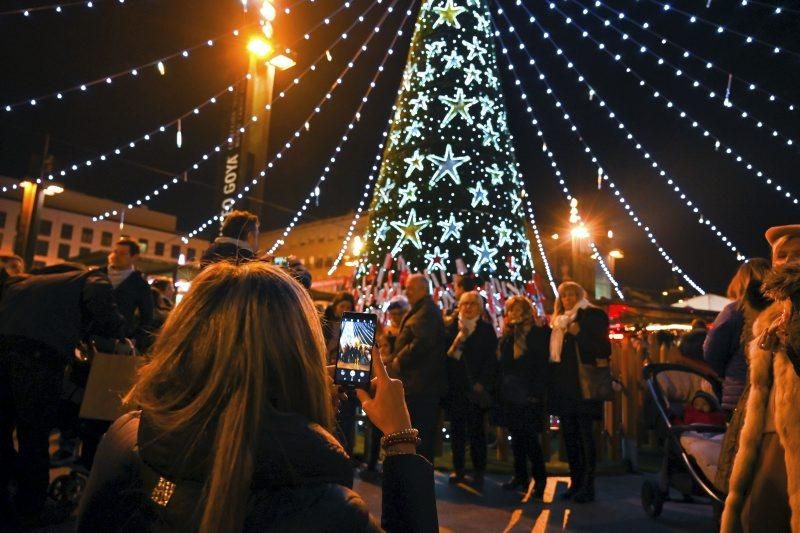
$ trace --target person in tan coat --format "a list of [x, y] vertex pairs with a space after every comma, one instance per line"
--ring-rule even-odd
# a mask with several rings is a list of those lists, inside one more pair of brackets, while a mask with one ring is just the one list
[[773, 272], [764, 282], [764, 292], [776, 302], [760, 314], [753, 327], [754, 338], [748, 349], [750, 387], [738, 449], [733, 465], [729, 488], [721, 523], [722, 533], [761, 531], [789, 531], [800, 533], [800, 417], [796, 411], [800, 397], [800, 225], [771, 227], [765, 235], [773, 250]]

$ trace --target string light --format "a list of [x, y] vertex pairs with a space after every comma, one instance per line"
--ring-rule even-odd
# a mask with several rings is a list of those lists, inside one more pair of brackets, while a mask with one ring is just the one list
[[[767, 185], [795, 205], [800, 204], [800, 199], [787, 188], [758, 168], [751, 162], [747, 160], [733, 147], [724, 143], [716, 134], [709, 130], [680, 107], [670, 100], [657, 88], [647, 81], [627, 64], [620, 55], [605, 47], [601, 49], [598, 45], [597, 50], [604, 52], [613, 62], [622, 65], [627, 73], [639, 81], [638, 86], [647, 91], [651, 91], [651, 96], [665, 102], [665, 108], [676, 113], [680, 118], [685, 120], [691, 125], [691, 129], [701, 132], [702, 136], [710, 139], [714, 144], [715, 152], [724, 154], [737, 162], [750, 173], [763, 181]], [[569, 70], [575, 70], [578, 81], [589, 89], [595, 95], [595, 89], [587, 82], [585, 77], [578, 71], [573, 62], [553, 40], [549, 39], [557, 55], [562, 57]], [[587, 31], [575, 23], [576, 30], [585, 33], [587, 37], [596, 44], [601, 43]], [[592, 101], [601, 101], [593, 98]], [[560, 55], [557, 51], [562, 50]]]
[[683, 15], [692, 23], [699, 22], [713, 28], [716, 34], [721, 34], [727, 32], [738, 36], [744, 38], [744, 44], [749, 44], [756, 43], [764, 47], [769, 48], [772, 54], [776, 55], [783, 52], [800, 58], [800, 53], [779, 46], [764, 40], [746, 34], [734, 29], [725, 27], [719, 24], [675, 7], [670, 4], [664, 3], [657, 0], [648, 0], [652, 3], [662, 7], [663, 12], [672, 12]]
[[[617, 15], [618, 19], [623, 20], [658, 38], [662, 45], [669, 44], [681, 52], [682, 58], [690, 58], [702, 63], [703, 67], [713, 69], [728, 76], [729, 75], [744, 84], [750, 92], [759, 92], [765, 94], [767, 102], [773, 103], [777, 101], [784, 102], [788, 111], [795, 111], [799, 106], [763, 88], [758, 84], [729, 72], [715, 64], [713, 61], [685, 48], [652, 29], [649, 23], [638, 21], [629, 17], [626, 13], [598, 0], [593, 5], [602, 7]], [[569, 0], [581, 8], [584, 15], [590, 14], [618, 33], [623, 40], [631, 40], [630, 36], [607, 19], [605, 19], [577, 0]], [[632, 42], [642, 45], [633, 39]]]
[[[682, 190], [641, 143], [637, 141], [632, 133], [617, 117], [616, 113], [608, 106], [609, 118], [616, 121], [619, 128], [626, 133], [626, 137], [642, 155], [643, 159], [664, 179], [670, 188], [685, 204], [693, 213], [699, 216], [698, 222], [712, 232], [716, 237], [736, 255], [738, 261], [744, 258], [731, 240], [719, 230], [715, 224], [706, 216], [702, 213], [696, 203], [689, 199]], [[546, 76], [533, 59], [518, 33], [514, 31], [507, 16], [500, 10], [509, 25], [509, 32], [515, 35], [520, 44], [520, 49], [524, 51], [530, 60], [529, 64], [537, 70], [539, 80], [547, 87], [547, 92], [554, 100], [556, 108], [563, 113], [563, 118], [570, 124], [571, 128], [585, 148], [585, 153], [591, 157], [592, 163], [602, 166], [585, 140], [580, 134], [577, 127], [547, 80]], [[535, 18], [531, 16], [532, 23], [536, 24], [547, 40], [551, 40], [547, 31]], [[601, 107], [607, 107], [605, 103], [595, 89], [593, 89], [601, 101]], [[524, 5], [526, 12], [530, 13]], [[558, 45], [553, 41], [554, 47]]]
[[[524, 88], [498, 30], [496, 34], [503, 49], [503, 53], [508, 63], [508, 68], [513, 74], [516, 84], [520, 91], [521, 99], [532, 119], [531, 124], [536, 128], [538, 136], [543, 140], [542, 149], [550, 161], [550, 165], [559, 184], [561, 192], [571, 201], [573, 197], [569, 190], [565, 178], [559, 168], [553, 152], [549, 148], [538, 120], [534, 112]], [[654, 246], [673, 271], [682, 276], [684, 280], [700, 294], [705, 294], [704, 290], [687, 275], [659, 243], [652, 229], [644, 224], [623, 196], [619, 187], [612, 182], [610, 186], [614, 189], [620, 203], [634, 223], [645, 232], [649, 240]], [[584, 143], [585, 148], [591, 155], [591, 148]], [[578, 129], [572, 125], [573, 132]], [[497, 13], [503, 13], [501, 8]]]
[[[301, 80], [310, 72], [317, 70], [316, 65], [322, 61], [325, 56], [324, 52], [318, 56], [303, 72], [296, 76], [288, 86], [277, 95], [273, 95], [272, 100], [265, 105], [265, 111], [271, 110], [276, 102], [286, 97], [293, 87], [299, 85]], [[158, 186], [150, 193], [128, 204], [129, 210], [135, 206], [141, 206], [152, 200], [164, 191], [169, 190], [171, 186], [180, 182], [179, 177], [173, 177]], [[201, 164], [220, 151], [220, 147], [217, 145], [207, 151], [182, 173], [183, 177], [193, 170], [198, 170]], [[252, 117], [243, 122], [239, 128], [240, 133], [245, 133], [255, 122]], [[101, 221], [116, 214], [108, 212], [91, 217], [94, 222]], [[331, 44], [329, 48], [334, 48], [343, 40], [341, 36]], [[361, 23], [361, 18], [347, 29], [348, 32], [356, 25]], [[310, 126], [310, 120], [305, 123], [304, 127], [307, 131]], [[371, 6], [362, 13], [362, 17], [370, 10]], [[234, 142], [232, 138], [227, 138], [228, 143]]]
[[545, 269], [549, 282], [551, 288], [555, 297], [558, 297], [558, 289], [548, 261], [542, 239], [535, 219], [535, 215], [531, 200], [526, 200], [526, 208], [528, 212], [529, 221], [533, 230], [538, 250], [544, 264]]
[[[671, 68], [678, 79], [685, 80], [690, 87], [694, 89], [701, 88], [706, 91], [710, 101], [717, 102], [725, 109], [737, 112], [740, 118], [753, 124], [758, 129], [772, 130], [770, 134], [772, 138], [781, 138], [786, 146], [793, 147], [797, 144], [796, 140], [753, 115], [750, 111], [724, 98], [724, 93], [716, 91], [696, 78], [691, 77], [678, 66], [667, 60], [638, 41], [630, 37], [623, 41], [629, 41], [638, 48], [639, 53], [646, 56], [652, 56], [658, 66], [666, 66]], [[555, 3], [551, 2], [550, 6], [568, 20], [573, 21], [570, 17], [557, 7]], [[529, 21], [533, 24], [537, 23], [535, 16], [531, 15]], [[530, 13], [525, 4], [521, 2], [517, 4]], [[598, 48], [605, 49], [605, 43], [599, 42]], [[588, 37], [588, 31], [582, 30], [582, 36]], [[708, 62], [707, 68], [711, 68], [712, 64]]]
[[156, 60], [147, 62], [125, 70], [105, 75], [90, 81], [85, 81], [74, 86], [39, 96], [25, 98], [13, 103], [2, 105], [6, 113], [28, 106], [33, 106], [40, 102], [53, 99], [60, 100], [68, 94], [78, 92], [85, 92], [91, 87], [102, 84], [107, 85], [120, 78], [131, 76], [135, 78], [146, 69], [155, 67], [162, 76], [166, 73], [165, 63], [178, 58], [187, 58], [190, 52], [207, 47], [211, 47], [225, 37], [231, 37], [235, 39], [238, 32], [226, 32], [210, 39], [206, 39], [188, 48], [180, 50]]
[[[341, 151], [342, 147], [349, 139], [348, 132], [354, 129], [355, 123], [359, 120], [362, 110], [368, 101], [370, 95], [384, 69], [385, 64], [393, 53], [397, 41], [403, 34], [403, 29], [412, 12], [410, 7], [401, 21], [398, 32], [394, 36], [364, 95], [361, 100], [359, 105], [346, 129], [346, 133], [338, 143], [323, 172], [290, 223], [285, 227], [281, 237], [276, 240], [268, 251], [268, 255], [274, 254], [277, 249], [284, 244], [284, 240], [291, 232], [311, 204], [312, 199], [319, 198], [321, 186], [326, 180], [333, 166], [337, 160], [337, 156]], [[363, 208], [366, 199], [361, 199], [359, 209]], [[382, 142], [379, 149], [383, 148]], [[378, 169], [374, 165], [373, 170]]]
[[[381, 19], [350, 61], [339, 75], [329, 91], [318, 103], [307, 117], [288, 139], [281, 148], [258, 174], [232, 198], [233, 202], [231, 208], [249, 192], [251, 187], [256, 185], [267, 175], [267, 171], [272, 169], [278, 160], [282, 159], [284, 154], [296, 143], [292, 140], [301, 138], [302, 132], [306, 130], [306, 126], [316, 114], [320, 113], [325, 103], [331, 100], [334, 91], [341, 86], [343, 78], [353, 67], [357, 58], [368, 49], [367, 45], [370, 41], [379, 31], [380, 27], [392, 11], [398, 0], [393, 0]], [[181, 238], [184, 242], [200, 233], [220, 220], [220, 215], [214, 215]], [[363, 14], [351, 27], [363, 21]]]
[[[65, 9], [76, 7], [84, 7], [90, 9], [94, 7], [96, 3], [100, 3], [105, 0], [80, 0], [78, 1], [68, 2], [23, 8], [19, 8], [11, 10], [0, 11], [0, 16], [21, 15], [28, 18], [33, 14], [39, 12], [53, 11], [60, 14]], [[117, 5], [111, 0], [107, 0], [107, 2], [113, 5]], [[123, 4], [125, 2], [118, 2], [119, 4]]]

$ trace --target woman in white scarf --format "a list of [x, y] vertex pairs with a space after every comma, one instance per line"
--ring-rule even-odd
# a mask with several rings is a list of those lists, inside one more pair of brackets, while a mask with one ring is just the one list
[[551, 322], [552, 330], [549, 349], [550, 369], [550, 410], [559, 416], [570, 468], [571, 485], [568, 491], [562, 496], [566, 499], [572, 498], [577, 504], [594, 501], [595, 445], [593, 435], [593, 422], [602, 416], [602, 402], [583, 399], [580, 386], [578, 367], [579, 363], [596, 365], [609, 357], [611, 349], [608, 333], [608, 318], [605, 312], [589, 303], [584, 289], [577, 283], [569, 281], [561, 283]]

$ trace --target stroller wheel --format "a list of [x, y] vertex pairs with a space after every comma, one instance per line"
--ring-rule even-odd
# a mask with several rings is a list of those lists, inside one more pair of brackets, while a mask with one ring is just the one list
[[55, 501], [61, 505], [68, 506], [77, 506], [87, 482], [86, 476], [75, 472], [70, 472], [72, 473], [60, 476], [51, 483], [48, 490], [50, 497]]
[[641, 498], [642, 506], [646, 514], [652, 518], [657, 518], [661, 513], [663, 508], [664, 500], [657, 483], [648, 479], [643, 482], [641, 490]]

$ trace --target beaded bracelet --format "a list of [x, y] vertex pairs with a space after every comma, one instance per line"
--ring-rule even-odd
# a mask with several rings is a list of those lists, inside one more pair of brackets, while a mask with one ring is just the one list
[[420, 444], [419, 431], [414, 428], [409, 428], [398, 432], [386, 435], [381, 438], [381, 447], [385, 450], [392, 446], [399, 444], [413, 444], [416, 446]]

